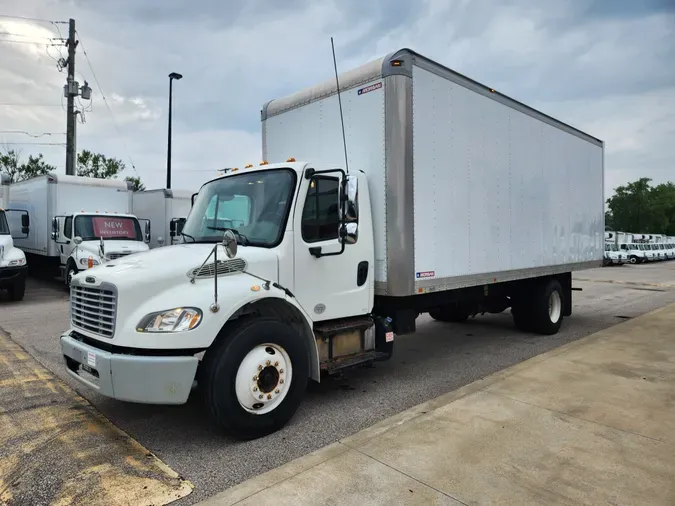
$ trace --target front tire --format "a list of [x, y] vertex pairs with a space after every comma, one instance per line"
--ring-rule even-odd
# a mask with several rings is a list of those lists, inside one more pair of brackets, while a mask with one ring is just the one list
[[79, 273], [79, 271], [75, 265], [71, 260], [69, 260], [66, 266], [65, 275], [65, 283], [68, 288], [70, 288], [72, 280], [73, 277]]
[[10, 285], [9, 292], [10, 300], [15, 301], [19, 301], [23, 300], [25, 294], [26, 282], [25, 277], [18, 281], [11, 286]]
[[200, 376], [204, 400], [215, 422], [228, 433], [240, 439], [252, 439], [264, 436], [281, 429], [292, 417], [301, 403], [309, 378], [309, 357], [304, 340], [288, 325], [275, 319], [257, 317], [228, 324], [216, 344], [205, 355]]

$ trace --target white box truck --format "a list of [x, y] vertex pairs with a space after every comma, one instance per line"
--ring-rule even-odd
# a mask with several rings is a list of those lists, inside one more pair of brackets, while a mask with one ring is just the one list
[[[9, 208], [9, 200], [10, 178], [5, 174], [0, 174], [0, 289], [7, 289], [11, 300], [18, 301], [24, 298], [26, 283], [27, 262], [24, 253], [14, 245], [14, 237], [20, 237], [19, 232], [24, 236], [29, 233], [29, 218], [27, 213], [15, 210]], [[10, 229], [10, 222], [14, 222], [14, 228]]]
[[[71, 326], [60, 338], [68, 374], [101, 394], [125, 401], [164, 404], [185, 404], [195, 379], [211, 414], [221, 427], [240, 438], [258, 437], [281, 428], [299, 407], [308, 380], [355, 365], [391, 357], [395, 334], [414, 333], [416, 317], [424, 312], [443, 322], [461, 322], [478, 313], [499, 313], [511, 307], [515, 324], [524, 331], [554, 335], [572, 308], [572, 271], [601, 266], [604, 253], [603, 142], [475, 82], [409, 50], [403, 50], [341, 75], [349, 167], [345, 167], [335, 80], [269, 103], [262, 110], [263, 150], [268, 163], [236, 169], [203, 185], [181, 232], [182, 244], [152, 250], [138, 258], [120, 259], [74, 280], [71, 292]], [[81, 310], [99, 314], [99, 330], [80, 324]]]
[[74, 275], [115, 258], [149, 250], [147, 243], [150, 239], [150, 224], [146, 222], [143, 230], [138, 218], [132, 214], [132, 185], [125, 181], [84, 177], [51, 173], [47, 175], [11, 184], [10, 207], [29, 213], [32, 226], [27, 237], [15, 240], [15, 244], [26, 253], [30, 266], [38, 272], [52, 276], [63, 276], [65, 283], [70, 284]]
[[184, 222], [190, 212], [192, 197], [196, 192], [184, 190], [166, 189], [152, 189], [133, 193], [133, 214], [149, 220], [153, 231], [149, 247], [154, 248], [165, 244], [172, 245], [178, 238], [176, 234], [176, 222]]
[[618, 234], [613, 231], [605, 231], [605, 248], [603, 266], [618, 265], [622, 265], [629, 261], [627, 254], [619, 250], [618, 243]]

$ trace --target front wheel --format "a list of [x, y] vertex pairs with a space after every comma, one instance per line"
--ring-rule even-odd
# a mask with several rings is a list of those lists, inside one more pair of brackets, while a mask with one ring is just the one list
[[309, 373], [309, 357], [303, 338], [289, 326], [282, 322], [269, 318], [253, 318], [227, 325], [220, 340], [204, 357], [201, 389], [209, 411], [218, 425], [234, 436], [243, 439], [252, 439], [264, 436], [280, 429], [290, 420], [301, 403], [307, 385]]
[[633, 264], [637, 264], [638, 262], [638, 258], [634, 255], [630, 257], [630, 263]]
[[26, 282], [25, 277], [13, 284], [9, 289], [9, 296], [12, 301], [19, 301], [23, 300], [25, 294]]
[[66, 266], [65, 281], [67, 287], [70, 288], [73, 276], [74, 277], [79, 272], [77, 268], [72, 261], [69, 261]]

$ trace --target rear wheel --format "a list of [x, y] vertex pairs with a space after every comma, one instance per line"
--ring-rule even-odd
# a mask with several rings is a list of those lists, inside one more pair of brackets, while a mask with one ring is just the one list
[[532, 307], [534, 330], [535, 332], [546, 335], [552, 335], [557, 333], [561, 326], [563, 318], [563, 292], [561, 284], [556, 279], [552, 279], [547, 282], [539, 286], [533, 301]]
[[309, 358], [304, 341], [291, 327], [277, 320], [266, 318], [255, 318], [227, 325], [218, 343], [205, 355], [200, 376], [203, 397], [212, 416], [218, 425], [234, 436], [243, 439], [253, 439], [279, 430], [290, 420], [302, 401], [309, 374]]

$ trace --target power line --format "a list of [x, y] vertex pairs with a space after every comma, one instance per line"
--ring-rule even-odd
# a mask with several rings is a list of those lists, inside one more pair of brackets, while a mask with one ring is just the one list
[[5, 39], [0, 39], [0, 43], [24, 44], [42, 45], [49, 46], [64, 46], [64, 44], [63, 43], [59, 43], [34, 41], [25, 41]]
[[48, 104], [26, 103], [16, 103], [6, 102], [4, 103], [0, 103], [0, 106], [15, 107], [61, 107], [61, 104]]
[[51, 37], [39, 36], [22, 34], [14, 33], [6, 31], [0, 31], [0, 35], [5, 36], [19, 37], [28, 38], [44, 39], [51, 40], [63, 40], [56, 37]]
[[118, 134], [121, 137], [124, 148], [127, 152], [127, 156], [136, 175], [138, 176], [138, 172], [125, 141], [111, 108], [103, 91], [87, 52], [82, 41], [81, 35], [77, 32], [79, 40], [79, 44], [81, 47], [89, 68], [107, 109], [111, 116], [113, 123]]
[[66, 135], [65, 132], [45, 132], [38, 134], [32, 134], [28, 132], [19, 130], [0, 130], [0, 134], [21, 134], [29, 136], [35, 138], [46, 136], [57, 135]]
[[8, 142], [2, 141], [0, 144], [5, 145], [25, 145], [46, 146], [65, 146], [65, 143], [53, 143], [31, 142]]
[[0, 18], [18, 19], [20, 20], [40, 22], [48, 23], [53, 24], [67, 24], [67, 21], [56, 21], [40, 18], [29, 17], [12, 15], [0, 14]]

